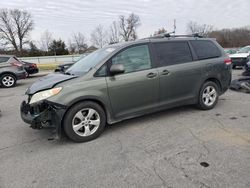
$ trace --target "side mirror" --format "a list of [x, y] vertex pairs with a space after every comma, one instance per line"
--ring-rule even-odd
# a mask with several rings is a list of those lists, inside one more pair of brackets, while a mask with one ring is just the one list
[[114, 75], [121, 74], [125, 72], [125, 69], [123, 65], [121, 64], [115, 64], [111, 66], [110, 71], [110, 72], [112, 76]]

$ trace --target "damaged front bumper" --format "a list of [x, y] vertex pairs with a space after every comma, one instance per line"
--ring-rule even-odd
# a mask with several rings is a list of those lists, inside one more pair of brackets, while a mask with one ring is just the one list
[[38, 104], [31, 105], [29, 104], [25, 101], [22, 102], [20, 109], [21, 117], [24, 122], [31, 125], [29, 126], [35, 129], [41, 129], [45, 127], [47, 128], [51, 128], [52, 132], [52, 139], [60, 139], [61, 137], [61, 130], [62, 120], [64, 115], [67, 108], [66, 106], [46, 100], [44, 100], [44, 101]]

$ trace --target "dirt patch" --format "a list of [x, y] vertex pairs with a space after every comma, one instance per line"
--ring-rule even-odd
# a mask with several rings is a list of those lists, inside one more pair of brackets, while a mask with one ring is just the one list
[[215, 141], [220, 142], [224, 144], [232, 146], [232, 145], [243, 146], [250, 145], [250, 131], [244, 131], [244, 132], [241, 130], [229, 128], [225, 129], [219, 129], [221, 128], [215, 129], [217, 128], [213, 129], [212, 129], [206, 132], [203, 139], [207, 141]]

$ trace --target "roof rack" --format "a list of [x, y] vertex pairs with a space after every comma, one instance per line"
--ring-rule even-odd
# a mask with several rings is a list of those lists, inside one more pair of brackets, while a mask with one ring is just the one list
[[157, 38], [155, 39], [160, 38], [168, 38], [183, 37], [191, 37], [200, 38], [204, 38], [200, 35], [199, 34], [199, 33], [190, 34], [186, 35], [175, 35], [175, 32], [170, 32], [168, 33], [164, 33], [154, 36], [147, 38], [148, 39], [152, 39]]

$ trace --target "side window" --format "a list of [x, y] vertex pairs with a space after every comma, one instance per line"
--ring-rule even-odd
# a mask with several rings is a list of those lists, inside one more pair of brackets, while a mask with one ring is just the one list
[[96, 77], [102, 77], [107, 75], [107, 65], [105, 64], [99, 69], [98, 70], [95, 74]]
[[149, 52], [148, 45], [139, 45], [141, 46], [137, 46], [131, 47], [121, 52], [114, 57], [112, 59], [112, 64], [121, 64], [123, 65], [125, 69], [125, 73], [133, 72], [143, 70], [150, 69], [151, 67], [151, 63], [150, 56]]
[[189, 62], [193, 61], [192, 56], [189, 46], [187, 42], [161, 42], [159, 43], [155, 43], [154, 45], [156, 52], [157, 59], [160, 65], [161, 66], [165, 66]]
[[9, 59], [9, 57], [0, 57], [0, 63], [3, 63], [8, 61]]
[[199, 60], [213, 58], [220, 57], [221, 55], [221, 53], [217, 46], [211, 41], [200, 41], [196, 40], [198, 41], [191, 41], [191, 45], [192, 45], [196, 53]]

